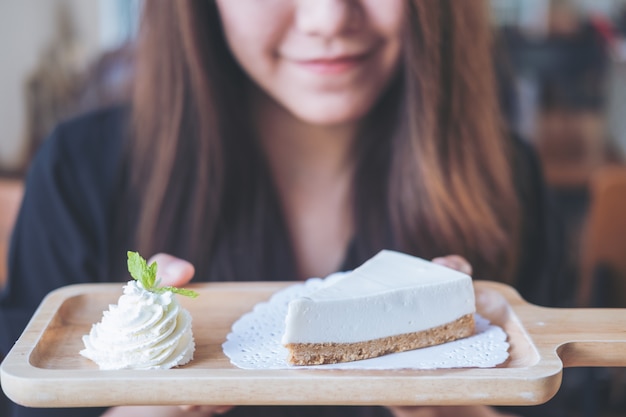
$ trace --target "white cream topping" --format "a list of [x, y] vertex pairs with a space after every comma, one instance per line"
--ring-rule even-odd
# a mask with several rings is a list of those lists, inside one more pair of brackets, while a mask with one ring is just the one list
[[133, 369], [166, 369], [188, 363], [193, 357], [195, 345], [192, 333], [190, 314], [178, 304], [174, 294], [169, 291], [159, 294], [145, 290], [139, 282], [132, 280], [124, 288], [124, 293], [119, 299], [117, 305], [109, 305], [109, 310], [103, 312], [102, 321], [93, 325], [89, 335], [82, 336], [85, 347], [80, 354], [96, 362], [102, 370]]
[[351, 272], [308, 295], [294, 300], [289, 303], [282, 343], [352, 343], [424, 330], [450, 322], [475, 311], [475, 299], [471, 277], [465, 274], [419, 258], [397, 252], [384, 250]]

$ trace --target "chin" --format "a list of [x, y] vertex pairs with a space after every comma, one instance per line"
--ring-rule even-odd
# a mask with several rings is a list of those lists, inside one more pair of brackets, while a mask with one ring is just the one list
[[311, 124], [325, 126], [339, 125], [347, 123], [352, 123], [357, 122], [363, 118], [368, 112], [370, 107], [361, 105], [357, 106], [353, 105], [347, 106], [319, 106], [311, 108], [301, 109], [295, 109], [291, 112], [297, 117], [303, 121]]

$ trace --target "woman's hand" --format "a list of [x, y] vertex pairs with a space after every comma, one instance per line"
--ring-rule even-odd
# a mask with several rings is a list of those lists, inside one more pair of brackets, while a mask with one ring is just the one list
[[220, 415], [226, 413], [231, 410], [235, 406], [181, 406], [180, 408], [184, 411], [191, 414], [186, 414], [185, 417], [188, 415], [196, 415], [194, 413], [200, 413], [204, 416], [209, 416]]
[[463, 257], [459, 255], [446, 255], [448, 256], [439, 257], [432, 259], [432, 263], [433, 262], [464, 273], [471, 276], [473, 272], [471, 264]]
[[478, 405], [476, 406], [439, 406], [417, 407], [389, 407], [395, 417], [480, 417], [515, 417], [515, 415], [506, 413], [501, 413], [491, 407]]
[[162, 417], [209, 417], [223, 414], [230, 410], [233, 406], [145, 406], [122, 406], [111, 408], [100, 417], [135, 417], [139, 416]]
[[180, 258], [175, 257], [171, 255], [163, 253], [159, 253], [150, 258], [147, 262], [149, 266], [152, 262], [156, 262], [158, 267], [158, 278], [161, 279], [161, 285], [166, 286], [170, 286], [181, 287], [187, 284], [193, 277], [195, 273], [195, 267], [189, 262]]
[[[234, 406], [195, 406], [186, 405], [182, 406], [123, 406], [110, 408], [101, 417], [134, 417], [142, 415], [154, 417], [208, 417], [223, 414], [229, 411]], [[158, 276], [163, 286], [183, 286], [190, 282], [195, 273], [195, 268], [190, 262], [164, 253], [160, 253], [153, 256], [148, 260], [148, 265], [156, 261], [158, 268]]]

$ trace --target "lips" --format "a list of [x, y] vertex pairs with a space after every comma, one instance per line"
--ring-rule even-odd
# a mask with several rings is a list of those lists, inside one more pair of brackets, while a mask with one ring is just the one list
[[367, 52], [363, 54], [343, 55], [325, 58], [305, 59], [299, 59], [293, 60], [294, 63], [305, 69], [318, 74], [338, 74], [347, 72], [359, 66], [370, 56]]

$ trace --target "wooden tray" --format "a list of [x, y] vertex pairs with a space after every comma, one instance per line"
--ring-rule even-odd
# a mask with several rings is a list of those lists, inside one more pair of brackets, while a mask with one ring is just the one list
[[234, 322], [258, 302], [266, 300], [276, 291], [292, 283], [223, 283], [199, 284], [194, 287], [202, 296], [193, 300], [180, 297], [181, 303], [192, 313], [197, 347], [195, 358], [189, 365], [176, 369], [148, 371], [100, 371], [95, 364], [77, 354], [82, 347], [81, 336], [89, 331], [92, 324], [100, 320], [103, 311], [121, 295], [121, 284], [93, 284], [69, 286], [51, 293], [42, 303], [24, 332], [1, 366], [1, 387], [12, 400], [23, 405], [37, 407], [60, 407], [168, 404], [202, 404], [257, 405], [279, 404], [406, 405], [450, 405], [475, 404], [504, 405], [539, 404], [551, 398], [559, 389], [563, 366], [626, 366], [626, 309], [549, 309], [528, 304], [509, 286], [479, 280], [475, 283], [478, 313], [504, 328], [509, 337], [510, 359], [497, 368], [479, 369], [349, 371], [345, 370], [244, 370], [232, 366], [220, 347]]

